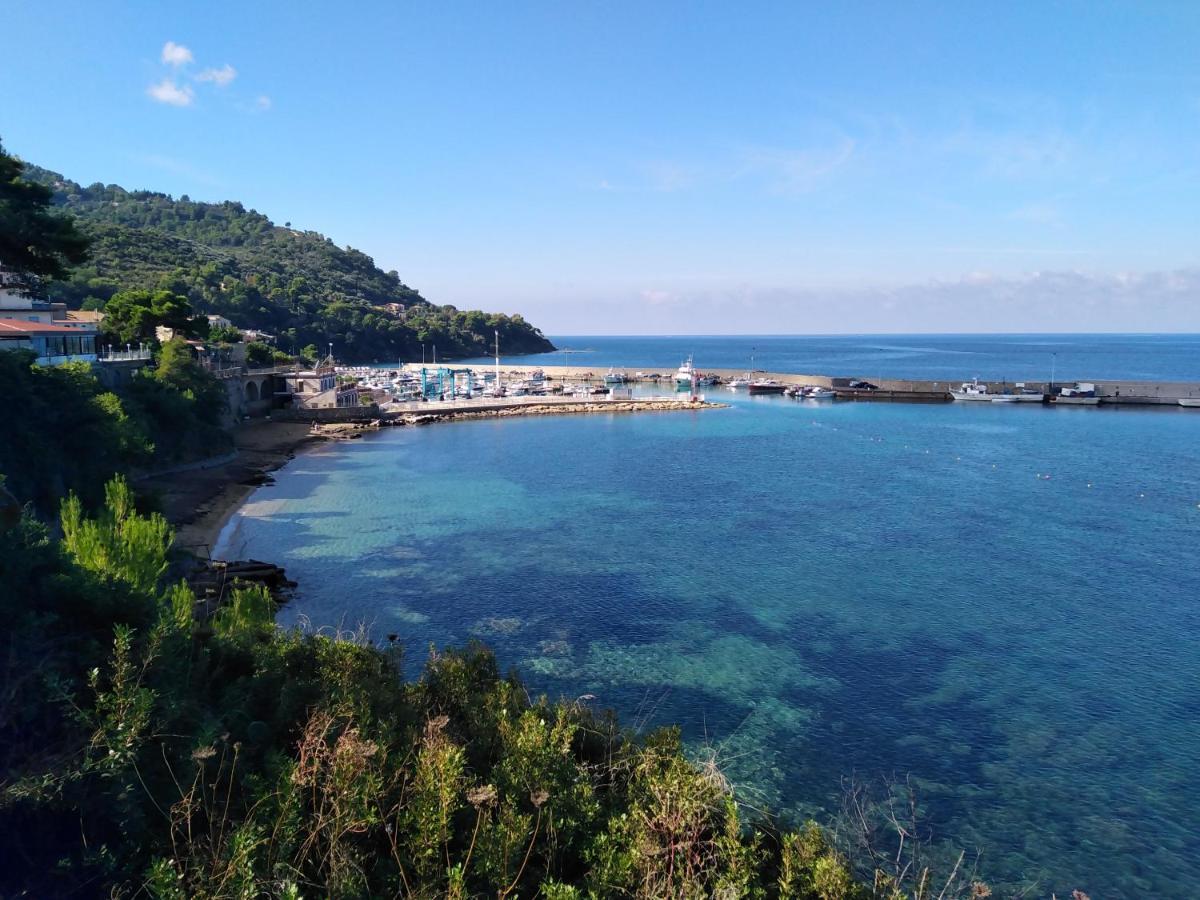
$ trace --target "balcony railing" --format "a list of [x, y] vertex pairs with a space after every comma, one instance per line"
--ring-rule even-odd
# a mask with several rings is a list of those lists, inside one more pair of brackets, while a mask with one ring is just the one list
[[135, 349], [120, 350], [109, 348], [102, 349], [98, 356], [98, 361], [103, 363], [108, 362], [116, 362], [150, 360], [152, 354], [149, 348], [142, 347]]

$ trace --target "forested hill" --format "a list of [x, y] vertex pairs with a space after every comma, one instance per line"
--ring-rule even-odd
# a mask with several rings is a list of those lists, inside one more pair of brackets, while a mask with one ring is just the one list
[[115, 185], [82, 186], [55, 173], [28, 164], [22, 177], [51, 187], [56, 205], [76, 215], [81, 229], [92, 239], [91, 259], [73, 269], [70, 278], [50, 284], [51, 297], [77, 307], [99, 308], [118, 290], [168, 288], [189, 297], [197, 311], [223, 314], [238, 326], [276, 334], [282, 351], [334, 342], [338, 357], [357, 362], [420, 358], [421, 344], [436, 345], [441, 359], [489, 354], [496, 329], [505, 353], [542, 352], [554, 348], [541, 332], [520, 317], [435, 306], [402, 282], [397, 272], [383, 272], [366, 253], [338, 246], [320, 233], [276, 225], [267, 217], [236, 202], [207, 203], [150, 191], [129, 191]]

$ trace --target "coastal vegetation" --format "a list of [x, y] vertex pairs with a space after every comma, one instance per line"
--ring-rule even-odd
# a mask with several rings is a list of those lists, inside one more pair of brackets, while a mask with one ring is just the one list
[[0, 152], [11, 172], [1, 172], [25, 190], [45, 193], [65, 216], [58, 219], [90, 241], [90, 257], [64, 252], [57, 268], [47, 274], [63, 276], [48, 286], [50, 296], [73, 307], [105, 310], [122, 291], [163, 291], [186, 298], [197, 313], [224, 315], [239, 328], [260, 330], [276, 336], [278, 348], [294, 353], [309, 344], [323, 348], [332, 341], [339, 357], [354, 362], [412, 360], [436, 345], [441, 359], [488, 354], [497, 330], [505, 353], [543, 352], [554, 348], [541, 332], [518, 315], [466, 311], [430, 303], [394, 271], [383, 272], [366, 253], [339, 245], [318, 232], [281, 225], [238, 202], [207, 203], [150, 191], [130, 191], [116, 185], [95, 184], [85, 187], [47, 170], [22, 164]]
[[168, 579], [173, 531], [159, 514], [141, 515], [126, 481], [114, 478], [95, 516], [72, 493], [60, 506], [61, 541], [28, 515], [0, 534], [0, 609], [11, 632], [0, 705], [0, 826], [8, 837], [0, 893], [45, 896], [84, 892], [161, 898], [281, 896], [530, 897], [768, 897], [825, 899], [989, 896], [986, 886], [953, 876], [947, 889], [917, 871], [912, 893], [878, 868], [864, 874], [812, 823], [785, 833], [763, 818], [748, 819], [716, 765], [689, 760], [674, 728], [639, 737], [584, 702], [530, 697], [515, 675], [502, 676], [493, 655], [481, 645], [430, 653], [417, 680], [402, 677], [403, 647], [393, 634], [376, 647], [363, 632], [332, 634], [275, 629], [273, 598], [261, 587], [234, 588], [228, 603], [206, 615], [186, 583]]
[[137, 373], [126, 386], [107, 390], [88, 363], [79, 362], [50, 367], [36, 365], [32, 351], [0, 351], [0, 393], [18, 402], [20, 421], [9, 426], [0, 445], [0, 471], [7, 476], [7, 487], [22, 502], [29, 502], [43, 515], [52, 514], [60, 498], [73, 491], [92, 504], [101, 498], [103, 484], [114, 474], [154, 468], [228, 451], [232, 442], [221, 426], [226, 396], [220, 384], [194, 361], [187, 346], [179, 339], [161, 345], [154, 366]]

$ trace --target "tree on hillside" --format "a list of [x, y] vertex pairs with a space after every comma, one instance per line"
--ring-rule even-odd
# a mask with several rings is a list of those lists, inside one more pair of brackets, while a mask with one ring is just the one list
[[210, 326], [207, 340], [214, 343], [224, 343], [228, 344], [237, 343], [242, 341], [242, 336], [240, 330], [232, 326]]
[[81, 263], [88, 256], [88, 239], [78, 231], [72, 217], [52, 214], [49, 210], [53, 194], [49, 188], [22, 178], [24, 163], [4, 151], [0, 145], [0, 264], [7, 270], [6, 279], [24, 291], [38, 292], [42, 279], [65, 277], [68, 265]]
[[193, 357], [191, 349], [183, 340], [177, 338], [163, 344], [158, 356], [153, 377], [160, 383], [167, 385], [188, 399], [194, 401], [196, 413], [202, 420], [216, 424], [226, 404], [226, 396], [223, 388], [211, 375], [203, 370]]
[[267, 367], [272, 365], [274, 361], [274, 352], [270, 346], [262, 342], [256, 341], [246, 344], [246, 360], [248, 365], [252, 367]]
[[207, 320], [193, 318], [191, 305], [187, 297], [164, 290], [152, 292], [144, 290], [131, 290], [115, 294], [104, 307], [105, 315], [103, 322], [103, 330], [121, 344], [154, 339], [156, 326], [171, 328], [178, 334], [192, 336], [207, 330]]

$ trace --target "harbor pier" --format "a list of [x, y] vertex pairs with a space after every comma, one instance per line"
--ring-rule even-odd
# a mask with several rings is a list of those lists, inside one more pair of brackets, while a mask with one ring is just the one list
[[[758, 370], [748, 373], [745, 369], [703, 368], [702, 372], [725, 381], [750, 374], [757, 378], [771, 379], [786, 385], [812, 385], [834, 390], [840, 400], [894, 401], [899, 402], [952, 402], [951, 392], [971, 376], [939, 381], [872, 377], [867, 373], [851, 376], [835, 376], [813, 373], [786, 373]], [[984, 380], [993, 393], [1015, 390], [1021, 385], [1049, 396], [1056, 389], [1073, 386], [1077, 383], [1092, 383], [1101, 405], [1179, 406], [1179, 399], [1200, 399], [1200, 382], [1113, 380], [1074, 377], [1057, 379], [1052, 383], [1047, 380]], [[629, 383], [674, 386], [674, 369], [660, 371], [657, 378], [644, 377], [647, 367], [602, 367], [501, 364], [502, 377], [522, 378], [540, 370], [549, 381], [560, 382], [603, 383], [607, 374], [619, 374]], [[492, 364], [471, 365], [478, 375], [495, 370]], [[851, 387], [853, 381], [866, 381], [875, 387], [866, 389]], [[404, 366], [406, 371], [419, 373], [421, 367], [415, 363]], [[710, 394], [715, 385], [704, 388]]]

